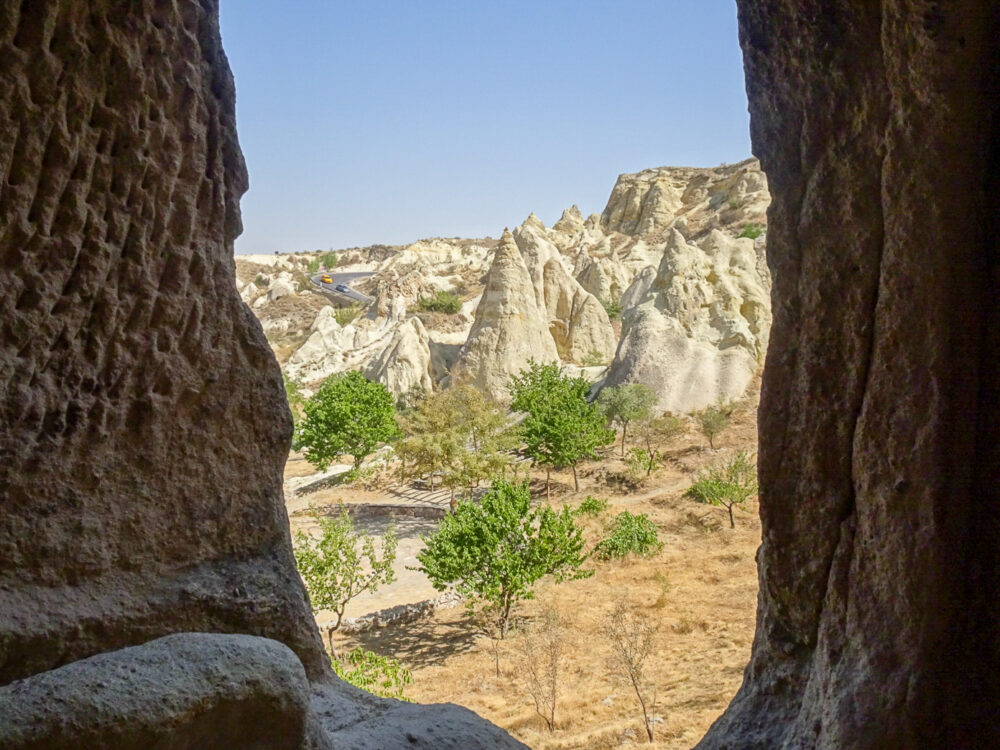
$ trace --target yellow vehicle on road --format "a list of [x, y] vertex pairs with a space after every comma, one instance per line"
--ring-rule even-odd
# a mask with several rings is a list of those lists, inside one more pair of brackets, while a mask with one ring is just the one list
[[327, 284], [333, 284], [331, 276], [325, 274], [321, 276], [321, 282]]

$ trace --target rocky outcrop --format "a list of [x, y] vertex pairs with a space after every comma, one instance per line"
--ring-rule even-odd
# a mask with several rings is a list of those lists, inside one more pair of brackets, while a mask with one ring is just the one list
[[[404, 706], [363, 696], [333, 677], [294, 564], [282, 494], [282, 472], [293, 429], [279, 370], [258, 323], [237, 293], [232, 255], [247, 178], [235, 131], [233, 82], [220, 44], [217, 3], [212, 0], [141, 3], [0, 0], [0, 159], [5, 177], [0, 195], [0, 493], [0, 745], [19, 747], [321, 747], [322, 735], [303, 736], [303, 726], [322, 728], [333, 745], [349, 747], [522, 747], [493, 726], [457, 707]], [[257, 635], [279, 642], [196, 634], [149, 644], [164, 635], [189, 632]], [[302, 703], [304, 679], [311, 681], [308, 709]]]
[[473, 326], [453, 368], [452, 374], [466, 378], [474, 385], [495, 398], [506, 399], [509, 376], [522, 370], [531, 359], [541, 362], [558, 362], [558, 353], [548, 329], [546, 312], [537, 303], [535, 289], [524, 260], [512, 234], [505, 229], [486, 278], [486, 287], [477, 308]]
[[995, 3], [978, 0], [950, 3], [846, 2], [833, 5], [787, 0], [738, 0], [754, 149], [768, 174], [774, 200], [769, 215], [768, 260], [773, 276], [774, 321], [762, 384], [759, 459], [762, 535], [757, 632], [741, 689], [699, 748], [1000, 748], [1000, 602], [1000, 521], [1000, 278], [997, 274], [1000, 144], [1000, 16]]
[[561, 360], [571, 363], [580, 363], [593, 358], [606, 362], [613, 356], [617, 342], [606, 312], [598, 299], [584, 289], [567, 268], [569, 262], [547, 236], [547, 230], [537, 216], [531, 214], [527, 220], [514, 231], [513, 235], [533, 282], [537, 306], [547, 315], [550, 332]]
[[715, 228], [734, 230], [738, 234], [744, 224], [764, 224], [766, 211], [770, 201], [766, 180], [756, 159], [750, 159], [738, 164], [709, 168], [665, 167], [650, 169], [638, 173], [620, 175], [601, 217], [601, 223], [606, 230], [629, 235], [656, 235], [674, 225], [690, 237], [698, 237]]
[[[734, 239], [715, 230], [698, 245], [687, 242], [678, 230], [672, 230], [655, 278], [643, 273], [626, 295], [628, 307], [623, 317], [622, 339], [605, 384], [644, 383], [659, 396], [658, 409], [680, 413], [693, 411], [721, 401], [730, 401], [742, 396], [756, 372], [767, 345], [770, 317], [767, 285], [757, 272], [757, 256], [752, 239]], [[647, 290], [641, 300], [636, 299], [643, 289]]]
[[365, 373], [367, 378], [384, 384], [392, 394], [398, 397], [414, 389], [419, 389], [428, 393], [433, 389], [434, 383], [431, 376], [431, 357], [428, 332], [419, 319], [411, 318], [397, 328], [389, 344], [371, 363]]
[[331, 747], [315, 725], [310, 727], [311, 690], [300, 661], [287, 647], [273, 640], [251, 636], [196, 633], [170, 635], [141, 645], [97, 655], [0, 687], [0, 746], [8, 750], [49, 750], [161, 748], [232, 747], [272, 750]]

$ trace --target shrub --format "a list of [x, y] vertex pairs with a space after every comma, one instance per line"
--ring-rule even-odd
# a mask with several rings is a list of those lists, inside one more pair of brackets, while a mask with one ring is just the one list
[[261, 274], [257, 274], [254, 279], [254, 284], [259, 288], [265, 288], [269, 286], [269, 279]]
[[757, 239], [764, 231], [764, 227], [757, 224], [750, 223], [745, 225], [738, 238], [744, 238]]
[[331, 251], [322, 255], [319, 260], [322, 266], [326, 269], [331, 269], [337, 266], [338, 262], [336, 254]]
[[585, 367], [594, 367], [603, 365], [607, 363], [607, 357], [597, 350], [593, 350], [585, 356], [581, 364]]
[[574, 512], [578, 515], [597, 516], [604, 512], [608, 509], [609, 505], [607, 499], [598, 498], [588, 495], [580, 504]]
[[698, 502], [724, 507], [728, 510], [731, 528], [735, 528], [733, 507], [743, 508], [746, 502], [758, 492], [756, 464], [754, 458], [749, 452], [740, 451], [724, 462], [709, 468], [703, 472], [685, 494]]
[[320, 262], [317, 258], [312, 260], [308, 261], [307, 267], [309, 274], [314, 274], [318, 272], [320, 268]]
[[612, 299], [607, 301], [603, 301], [602, 304], [610, 320], [614, 320], [619, 318], [622, 312], [622, 308], [619, 300], [615, 299]]
[[334, 314], [334, 318], [341, 327], [348, 325], [359, 316], [361, 309], [359, 306], [351, 306], [337, 309]]
[[657, 553], [664, 546], [658, 539], [658, 532], [656, 527], [646, 514], [634, 514], [624, 511], [615, 517], [608, 534], [596, 547], [595, 553], [601, 560], [622, 559], [631, 554], [646, 556]]
[[380, 697], [397, 699], [410, 702], [403, 694], [404, 687], [413, 682], [412, 673], [395, 658], [385, 656], [357, 647], [346, 655], [345, 660], [335, 659], [331, 662], [335, 672], [343, 680], [361, 689]]
[[456, 294], [452, 292], [442, 291], [438, 291], [434, 296], [421, 298], [418, 303], [419, 310], [449, 314], [454, 314], [460, 311], [462, 304], [461, 298]]

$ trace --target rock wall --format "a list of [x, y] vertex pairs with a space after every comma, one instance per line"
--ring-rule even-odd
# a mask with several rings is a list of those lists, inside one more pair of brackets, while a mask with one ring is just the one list
[[1000, 337], [998, 245], [1000, 150], [1000, 10], [987, 0], [934, 3], [738, 0], [754, 145], [772, 190], [767, 257], [773, 274], [773, 324], [760, 404], [760, 499], [764, 535], [758, 557], [761, 581], [757, 634], [742, 688], [699, 748], [964, 748], [1000, 746], [1000, 726], [994, 716], [1000, 695], [1000, 527]]
[[238, 200], [248, 181], [235, 133], [233, 82], [219, 41], [215, 3], [13, 2], [0, 2], [0, 163], [5, 177], [0, 196], [0, 482], [4, 497], [0, 532], [0, 683], [105, 650], [142, 642], [173, 631], [199, 629], [267, 635], [293, 647], [314, 677], [324, 673], [322, 649], [310, 623], [306, 598], [293, 566], [281, 493], [281, 466], [292, 428], [280, 376], [257, 322], [235, 292], [231, 244], [241, 228]]
[[[280, 481], [292, 429], [279, 370], [258, 323], [237, 294], [232, 250], [241, 227], [238, 201], [248, 182], [235, 131], [233, 81], [219, 40], [217, 1], [0, 0], [0, 415], [0, 743], [6, 748], [82, 746], [137, 747], [267, 746], [350, 747], [522, 747], [501, 731], [456, 706], [416, 707], [368, 697], [332, 678], [292, 556]], [[184, 630], [265, 637], [221, 640], [203, 678], [177, 666], [178, 655], [197, 663], [208, 644], [197, 635], [126, 649]], [[248, 717], [278, 705], [291, 735], [245, 741]]]

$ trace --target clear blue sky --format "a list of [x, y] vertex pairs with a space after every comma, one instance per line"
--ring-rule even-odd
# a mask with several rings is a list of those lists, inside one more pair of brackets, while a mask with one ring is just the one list
[[243, 200], [244, 234], [237, 242], [237, 253], [305, 250], [379, 243], [400, 244], [431, 236], [495, 237], [534, 211], [550, 226], [565, 208], [577, 202], [584, 214], [601, 211], [618, 174], [663, 165], [711, 166], [749, 157], [748, 121], [734, 0], [282, 0], [222, 0], [222, 36], [236, 79], [239, 134], [252, 185]]

